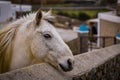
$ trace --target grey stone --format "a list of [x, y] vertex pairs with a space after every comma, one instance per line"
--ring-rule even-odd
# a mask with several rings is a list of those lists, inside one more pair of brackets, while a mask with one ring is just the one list
[[116, 45], [101, 49], [93, 51], [78, 55], [75, 56], [75, 67], [72, 71], [68, 72], [63, 72], [54, 68], [48, 64], [44, 63], [40, 64], [37, 64], [20, 69], [19, 69], [9, 72], [2, 74], [0, 74], [0, 80], [120, 80], [120, 44], [118, 45]]

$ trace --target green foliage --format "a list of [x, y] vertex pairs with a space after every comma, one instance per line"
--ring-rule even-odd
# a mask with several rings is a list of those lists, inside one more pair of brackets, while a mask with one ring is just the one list
[[83, 12], [80, 12], [78, 16], [78, 19], [82, 21], [85, 21], [91, 18], [89, 15]]
[[56, 14], [60, 15], [64, 15], [62, 11], [59, 11], [55, 12]]
[[59, 15], [70, 17], [74, 18], [76, 17], [72, 17], [76, 15], [74, 14], [72, 14], [72, 15], [67, 12], [59, 11], [57, 12], [55, 12]]
[[78, 18], [78, 16], [74, 13], [72, 13], [71, 16], [73, 18]]
[[98, 17], [98, 13], [100, 12], [96, 12], [92, 17], [93, 18], [97, 18]]
[[100, 9], [102, 10], [55, 10], [54, 12], [55, 14], [69, 17], [78, 19], [82, 20], [86, 20], [92, 18], [97, 18], [98, 13], [101, 12], [105, 12], [109, 10]]

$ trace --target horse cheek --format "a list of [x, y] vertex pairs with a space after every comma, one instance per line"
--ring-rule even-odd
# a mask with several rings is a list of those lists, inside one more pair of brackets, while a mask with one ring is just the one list
[[48, 63], [57, 68], [58, 66], [58, 61], [56, 55], [54, 54], [57, 54], [52, 51], [49, 51], [49, 52], [45, 58], [44, 57], [44, 61]]
[[[47, 47], [46, 49], [45, 45], [41, 39], [36, 38], [32, 41], [31, 46], [31, 50], [34, 57], [35, 58], [40, 59], [38, 60], [42, 59], [44, 59], [42, 58], [46, 55], [47, 51]], [[40, 46], [41, 45], [43, 46]]]

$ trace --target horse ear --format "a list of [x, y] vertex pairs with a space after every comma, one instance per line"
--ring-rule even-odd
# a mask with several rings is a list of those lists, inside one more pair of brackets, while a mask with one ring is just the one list
[[42, 11], [39, 9], [36, 14], [35, 21], [36, 21], [36, 25], [39, 25], [42, 18]]
[[47, 13], [47, 15], [52, 15], [52, 9], [50, 9]]

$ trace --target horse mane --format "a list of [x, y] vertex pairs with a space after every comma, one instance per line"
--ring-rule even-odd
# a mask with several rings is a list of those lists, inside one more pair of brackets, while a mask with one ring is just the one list
[[12, 47], [12, 41], [14, 36], [15, 30], [14, 28], [10, 28], [12, 29], [6, 28], [8, 29], [4, 29], [4, 30], [0, 32], [0, 73], [2, 73], [8, 71], [11, 59]]
[[4, 28], [1, 30], [0, 31], [0, 73], [3, 73], [9, 71], [10, 63], [11, 63], [12, 53], [11, 55], [12, 52], [13, 44], [16, 32], [20, 25], [24, 23], [25, 21], [31, 19], [29, 18], [33, 18], [31, 17], [35, 15], [33, 14], [29, 14], [31, 15], [27, 15], [26, 17], [23, 17], [9, 24]]

